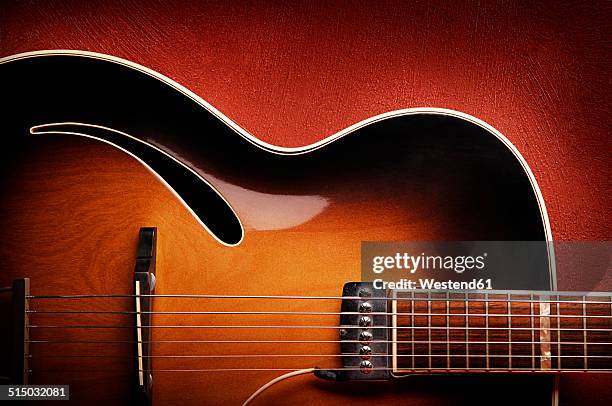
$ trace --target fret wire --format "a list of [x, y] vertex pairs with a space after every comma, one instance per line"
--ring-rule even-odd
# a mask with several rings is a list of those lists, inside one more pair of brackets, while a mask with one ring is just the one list
[[[467, 300], [469, 296], [467, 292], [465, 295], [465, 318], [465, 326], [469, 328], [469, 301]], [[466, 367], [469, 368], [469, 330], [465, 330], [466, 348]]]
[[[485, 331], [486, 339], [485, 337], [486, 345], [486, 369], [490, 368], [489, 357], [489, 333], [488, 335], [489, 328], [489, 319], [488, 321], [489, 306], [488, 295], [489, 294], [485, 293], [485, 300], [486, 298], [485, 305]], [[466, 334], [468, 334], [470, 330], [466, 330]]]
[[532, 359], [532, 368], [535, 369], [536, 356], [535, 355], [535, 330], [534, 309], [534, 305], [533, 300], [534, 296], [532, 293], [530, 296], [531, 301], [530, 306], [530, 325], [531, 329]]
[[[392, 333], [392, 338], [391, 336], [392, 342], [390, 347], [391, 349], [391, 353], [395, 356], [398, 352], [397, 345], [397, 330], [398, 329], [394, 328], [391, 333]], [[393, 327], [397, 327], [397, 302], [392, 300], [391, 304], [391, 308], [393, 314], [391, 318], [391, 323]], [[395, 368], [397, 367], [397, 357], [394, 356], [391, 361], [392, 363], [392, 367]], [[388, 305], [387, 308], [388, 310]]]
[[[415, 356], [414, 358], [415, 350], [415, 344], [414, 340], [415, 336], [415, 330], [411, 328], [411, 333], [412, 343], [411, 348], [413, 357], [412, 358], [412, 367], [414, 370], [415, 366]], [[414, 316], [415, 310], [415, 300], [414, 302], [415, 294], [413, 290], [412, 295], [413, 300], [411, 302], [411, 324], [414, 328], [415, 322], [415, 314]]]
[[[447, 351], [447, 355], [449, 355], [447, 358], [447, 367], [451, 368], [450, 367], [450, 331], [448, 328], [446, 331]], [[449, 312], [450, 310], [449, 305], [449, 301], [450, 295], [448, 291], [446, 294], [447, 301], [446, 302], [446, 321], [447, 327], [451, 328], [450, 327], [450, 319]]]
[[[561, 338], [562, 340], [561, 333], [561, 320], [560, 316], [561, 312], [561, 307], [560, 303], [556, 303], [557, 313], [557, 327], [559, 328], [556, 333], [557, 333], [557, 343], [558, 341], [557, 347], [558, 369], [562, 369], [561, 360]], [[560, 298], [557, 294], [557, 299], [559, 300]]]
[[509, 368], [512, 368], [512, 350], [511, 346], [512, 340], [512, 332], [511, 327], [512, 329], [511, 312], [511, 301], [510, 303], [511, 296], [509, 293], [507, 296], [508, 301], [507, 304], [507, 308], [508, 318], [507, 316], [509, 330], [508, 328], [508, 337], [509, 345], [508, 343], [509, 363]]
[[[587, 356], [588, 352], [587, 339], [587, 333], [586, 329], [583, 333], [584, 344], [583, 348], [584, 360], [583, 358], [584, 368], [588, 368], [588, 363]], [[584, 316], [586, 316], [586, 303], [583, 303], [582, 307], [583, 315]], [[583, 327], [585, 330], [587, 326], [586, 323], [586, 317], [583, 317]]]
[[[431, 321], [431, 292], [428, 292], [428, 302], [427, 300], [428, 308], [428, 341], [429, 339], [428, 346], [429, 354], [431, 354], [432, 345], [431, 340], [431, 334], [432, 330]], [[433, 367], [432, 366], [432, 362], [431, 357], [429, 357], [428, 362], [429, 368]]]

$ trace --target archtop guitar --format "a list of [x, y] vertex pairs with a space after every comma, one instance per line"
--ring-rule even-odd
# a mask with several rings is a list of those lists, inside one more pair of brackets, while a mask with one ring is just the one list
[[0, 60], [0, 76], [3, 104], [0, 276], [2, 292], [3, 379], [10, 384], [70, 385], [70, 401], [75, 404], [313, 404], [458, 404], [491, 404], [494, 395], [497, 403], [549, 404], [555, 373], [604, 373], [612, 370], [612, 294], [556, 292], [553, 252], [536, 272], [505, 273], [488, 267], [480, 277], [497, 281], [493, 290], [444, 291], [376, 289], [370, 281], [360, 281], [363, 241], [551, 241], [546, 209], [533, 174], [519, 152], [499, 132], [476, 118], [450, 110], [427, 108], [397, 111], [367, 119], [315, 144], [300, 148], [280, 148], [261, 142], [184, 87], [142, 66], [104, 55], [73, 51], [47, 51], [16, 55]]

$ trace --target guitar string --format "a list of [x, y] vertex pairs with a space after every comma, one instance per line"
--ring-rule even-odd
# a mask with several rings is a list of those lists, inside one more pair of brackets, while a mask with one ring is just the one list
[[[411, 302], [426, 301], [453, 301], [452, 298], [418, 297], [401, 297], [397, 298], [389, 297], [371, 297], [349, 296], [295, 296], [273, 295], [205, 295], [183, 294], [98, 294], [94, 295], [29, 295], [25, 298], [33, 300], [48, 299], [86, 299], [109, 298], [172, 298], [195, 299], [263, 299], [286, 300], [355, 300], [368, 301], [372, 300], [395, 301], [402, 302], [407, 301]], [[459, 303], [472, 302], [505, 303], [548, 303], [591, 304], [608, 305], [612, 304], [612, 296], [607, 294], [603, 297], [611, 299], [608, 301], [578, 300], [541, 300], [519, 299], [507, 299], [507, 294], [497, 294], [506, 298], [490, 298], [486, 299], [472, 298], [454, 301]], [[533, 295], [544, 296], [563, 296], [556, 294], [546, 295], [546, 294], [537, 293]], [[528, 294], [514, 294], [517, 296], [528, 296]], [[595, 297], [587, 295], [575, 295], [583, 297]], [[489, 295], [494, 295], [497, 293], [490, 293]], [[566, 296], [573, 297], [571, 294]], [[417, 292], [416, 294], [425, 294]]]
[[[493, 302], [507, 303], [512, 301], [528, 303], [543, 303], [571, 303], [575, 304], [588, 303], [606, 305], [610, 302], [581, 300], [564, 301], [560, 300], [518, 300], [514, 299], [510, 300], [507, 299], [498, 301], [494, 298], [482, 300], [471, 298], [460, 302], [463, 303], [470, 301]], [[297, 314], [305, 315], [303, 314], [325, 315], [322, 313], [338, 315], [346, 314], [346, 312], [252, 312], [183, 312], [179, 313], [171, 312], [167, 312], [166, 314]], [[290, 357], [294, 358], [311, 357], [342, 357], [347, 355], [337, 354], [324, 355], [308, 354], [303, 355], [289, 354], [280, 354], [274, 355], [267, 354], [264, 356], [281, 357]], [[261, 357], [261, 354], [249, 354], [245, 355], [221, 355], [217, 356], [213, 355], [201, 356], [183, 356], [182, 358], [188, 357], [191, 358], [195, 357], [200, 358], [234, 358]], [[436, 355], [438, 354], [415, 354], [407, 355], [397, 355], [400, 357], [404, 356], [409, 357], [459, 357], [468, 359], [466, 355], [448, 354]], [[478, 314], [456, 313], [431, 313], [432, 315], [441, 316], [466, 316], [481, 317], [486, 315]], [[401, 301], [408, 300], [416, 302], [419, 298], [369, 298], [355, 297], [356, 300], [366, 300], [371, 299], [380, 300], [384, 299], [389, 300]], [[558, 355], [554, 358], [599, 358], [612, 358], [608, 356], [596, 356], [588, 355], [570, 356]], [[490, 330], [497, 329], [493, 327], [489, 328], [468, 327], [458, 328], [450, 326], [448, 327], [442, 327], [442, 329], [481, 330]], [[502, 355], [496, 354], [488, 356], [506, 359], [511, 357], [514, 358], [533, 358], [533, 355], [526, 356], [516, 355]], [[237, 369], [222, 369], [216, 368], [212, 369], [188, 370], [191, 371], [208, 371], [213, 372], [235, 370], [245, 371], [254, 369], [247, 369], [243, 368]], [[585, 319], [585, 316], [597, 318], [609, 318], [612, 316], [597, 316], [587, 315], [570, 317], [575, 315], [562, 315], [563, 318], [578, 318]], [[335, 329], [343, 327], [341, 326], [292, 326], [290, 328], [333, 328]], [[596, 331], [608, 331], [608, 329], [577, 329], [551, 328], [551, 330], [562, 330], [585, 331], [593, 330]], [[407, 316], [427, 316], [429, 313], [406, 313]], [[257, 328], [284, 328], [284, 326], [257, 326]], [[504, 314], [492, 315], [490, 314], [486, 317], [506, 317], [510, 314]], [[165, 356], [149, 356], [152, 358], [174, 358], [177, 356]], [[486, 355], [471, 354], [470, 358], [481, 358]], [[449, 302], [448, 298], [438, 299], [429, 297], [428, 300], [437, 300]], [[188, 297], [194, 298], [195, 296], [191, 295], [187, 296], [182, 295], [180, 296], [173, 295], [170, 297], [179, 297], [183, 298]], [[374, 312], [367, 314], [376, 315], [389, 315], [389, 313], [380, 313]], [[212, 298], [211, 295], [198, 295], [197, 298]], [[198, 328], [219, 328], [219, 326], [198, 326]], [[283, 299], [298, 298], [284, 296], [273, 298]], [[420, 368], [420, 370], [432, 371], [436, 368]], [[335, 297], [332, 299], [341, 299], [346, 300], [351, 298], [346, 297]], [[511, 328], [499, 328], [503, 330], [516, 330], [517, 328], [509, 327]], [[526, 328], [520, 330], [541, 330], [538, 328]], [[523, 315], [523, 316], [533, 318], [538, 317], [538, 315], [529, 315]], [[484, 370], [476, 368], [470, 368], [471, 371]], [[504, 370], [499, 368], [484, 369], [487, 370]], [[178, 326], [168, 326], [164, 328], [179, 328]], [[472, 342], [466, 341], [465, 344], [476, 344], [476, 342]], [[183, 371], [187, 372], [187, 370], [166, 370], [169, 371]], [[223, 328], [232, 328], [235, 326], [224, 326]], [[123, 314], [136, 314], [136, 311], [131, 313], [120, 313]], [[357, 315], [365, 313], [354, 312], [353, 314]], [[313, 299], [313, 297], [302, 297], [305, 299]], [[361, 328], [357, 326], [346, 326], [353, 328]], [[414, 329], [419, 329], [418, 325], [415, 327], [408, 327]], [[574, 369], [577, 370], [588, 371], [588, 369]], [[189, 326], [179, 326], [182, 328], [189, 328]], [[439, 370], [449, 370], [449, 368], [442, 368]], [[399, 327], [384, 327], [397, 329]], [[517, 370], [518, 368], [507, 369], [510, 370]], [[128, 297], [137, 297], [135, 294]], [[246, 326], [243, 328], [248, 328], [253, 326]], [[149, 314], [156, 314], [154, 311]], [[597, 371], [604, 371], [603, 368]], [[79, 296], [79, 298], [84, 298], [84, 296]], [[158, 295], [149, 295], [155, 297]], [[257, 298], [249, 296], [248, 298]], [[69, 297], [60, 297], [64, 299]], [[273, 297], [264, 297], [268, 299]], [[159, 314], [165, 314], [159, 311]], [[395, 315], [401, 315], [396, 312]], [[339, 343], [343, 340], [337, 340]], [[509, 341], [508, 344], [514, 344]], [[341, 370], [347, 370], [346, 367]], [[354, 370], [360, 370], [358, 367]], [[387, 371], [391, 368], [385, 368]], [[157, 372], [163, 372], [162, 369]], [[222, 297], [227, 299], [227, 296]], [[488, 343], [493, 345], [493, 342]], [[79, 357], [77, 354], [75, 357]], [[451, 370], [457, 370], [454, 368]]]
[[[145, 325], [141, 326], [131, 325], [27, 325], [26, 328], [39, 329], [131, 329], [141, 328], [170, 329], [174, 328], [179, 329], [231, 329], [235, 328], [240, 329], [342, 329], [376, 329], [399, 330], [419, 329], [432, 330], [492, 330], [515, 331], [541, 331], [543, 328], [535, 327], [474, 327], [464, 326], [460, 327], [446, 326], [372, 326], [335, 325], [333, 326], [317, 325]], [[611, 332], [612, 329], [583, 328], [550, 327], [545, 330], [573, 331]]]
[[[399, 312], [371, 312], [367, 313], [361, 312], [320, 312], [298, 311], [143, 311], [139, 312], [135, 311], [106, 311], [60, 310], [27, 310], [26, 313], [42, 315], [59, 314], [118, 314], [125, 315], [148, 314], [187, 315], [214, 315], [218, 314], [223, 315], [360, 315], [365, 316], [369, 315], [380, 316], [386, 315], [409, 316], [458, 316], [462, 317], [466, 316], [481, 317], [540, 317], [540, 314], [525, 314], [503, 313], [494, 314], [490, 313], [437, 313], [433, 312], [429, 313], [425, 312], [421, 313], [417, 312], [413, 313]], [[564, 315], [562, 314], [558, 317], [565, 318], [612, 318], [610, 315]], [[607, 307], [608, 303], [604, 303]], [[552, 315], [556, 318], [556, 314]]]
[[[137, 344], [141, 343], [152, 344], [251, 344], [293, 344], [326, 343], [363, 343], [359, 340], [145, 340], [141, 341], [133, 340], [24, 340], [30, 344]], [[543, 342], [539, 341], [448, 341], [451, 344], [501, 344], [539, 344]], [[368, 342], [371, 344], [379, 343], [418, 344], [446, 344], [447, 341], [399, 340], [373, 340]], [[575, 342], [571, 342], [561, 341], [561, 345], [583, 345], [585, 341]], [[612, 342], [587, 342], [588, 345], [612, 345]], [[545, 343], [555, 344], [559, 343], [559, 341], [545, 341]]]
[[[263, 354], [233, 354], [229, 355], [225, 354], [217, 355], [185, 355], [181, 354], [175, 355], [145, 355], [140, 358], [170, 358], [193, 359], [234, 359], [255, 358], [259, 359], [264, 358], [289, 358], [293, 359], [306, 358], [321, 358], [362, 357], [358, 354]], [[540, 356], [533, 354], [527, 355], [507, 354], [445, 354], [435, 354], [397, 354], [396, 356], [400, 358], [407, 358], [412, 357], [412, 359], [420, 357], [429, 359], [438, 357], [467, 359], [489, 359], [493, 358], [508, 359], [534, 359]], [[36, 355], [35, 359], [46, 358], [126, 358], [137, 359], [138, 356], [93, 355], [92, 355], [71, 354], [67, 355]], [[612, 356], [606, 355], [593, 355], [588, 353], [579, 355], [552, 355], [557, 359], [579, 359], [587, 361], [610, 359]], [[393, 354], [376, 354], [375, 357], [393, 357]], [[27, 354], [31, 359], [34, 354]]]
[[[469, 302], [492, 302], [501, 304], [511, 302], [536, 303], [566, 303], [575, 304], [590, 303], [602, 305], [606, 305], [611, 302], [580, 300], [563, 301], [559, 300], [529, 300], [505, 299], [495, 300], [495, 298], [481, 299], [470, 298], [459, 302], [443, 298], [380, 298], [374, 298], [352, 297], [356, 300], [382, 300], [411, 301], [415, 302], [423, 299], [462, 303]], [[169, 297], [192, 298], [250, 298], [301, 299], [341, 299], [346, 300], [352, 298], [347, 296], [339, 297], [306, 297], [284, 296], [242, 296], [198, 295], [121, 295], [121, 297]], [[305, 314], [324, 315], [321, 313], [341, 315], [348, 312], [236, 312], [233, 314]], [[488, 315], [465, 313], [430, 313], [434, 316], [470, 316], [477, 317], [490, 316], [508, 317], [509, 314]], [[72, 298], [111, 297], [107, 295], [102, 296], [96, 295], [78, 295], [74, 296], [48, 296], [36, 298], [60, 298], [65, 299]], [[234, 312], [168, 312], [166, 314], [230, 314]], [[589, 317], [598, 318], [608, 318], [612, 316], [576, 315], [561, 315], [561, 318], [577, 318], [584, 319]], [[460, 329], [483, 330], [492, 330], [497, 328], [462, 327], [454, 327], [450, 326], [440, 328], [452, 330]], [[583, 329], [549, 328], [552, 330], [591, 331], [610, 331], [607, 329]], [[288, 328], [341, 328], [341, 326], [292, 326]], [[286, 326], [239, 326], [243, 328], [283, 328]], [[199, 328], [233, 328], [236, 326], [197, 326]], [[427, 316], [429, 313], [404, 313], [408, 316]], [[195, 328], [195, 326], [166, 326], [162, 328]], [[513, 315], [513, 317], [519, 316], [535, 318], [540, 315]], [[393, 313], [380, 313], [374, 312], [367, 314], [376, 315], [388, 315]], [[522, 328], [521, 330], [537, 331], [541, 328]], [[505, 331], [518, 329], [517, 328], [498, 328]], [[82, 328], [98, 328], [103, 326], [94, 326], [86, 327]], [[416, 326], [407, 328], [415, 329], [424, 328]], [[165, 314], [160, 312], [150, 312], [150, 314]], [[466, 341], [465, 344], [477, 344], [474, 342]], [[137, 314], [137, 312], [121, 313], [124, 314]], [[397, 329], [403, 327], [384, 327]], [[347, 326], [353, 328], [361, 328], [356, 326]], [[358, 315], [363, 313], [353, 312]], [[42, 325], [34, 328], [42, 328]], [[605, 343], [593, 343], [596, 345]], [[118, 326], [107, 326], [113, 328]], [[55, 329], [63, 326], [56, 326]], [[135, 328], [129, 326], [125, 328]]]
[[[564, 373], [587, 372], [603, 373], [604, 372], [612, 372], [612, 369], [606, 368], [597, 369], [575, 368], [565, 370], [555, 369], [513, 368], [437, 368], [400, 368], [396, 369], [387, 367], [376, 367], [368, 369], [368, 371], [385, 371], [408, 372], [416, 371], [431, 372], [466, 372], [470, 371], [497, 372], [507, 372], [520, 371], [542, 373]], [[254, 372], [277, 371], [295, 371], [300, 369], [292, 368], [204, 368], [200, 369], [151, 369], [146, 371], [153, 373], [168, 372]], [[41, 370], [28, 369], [28, 373], [39, 372], [51, 372], [55, 373], [60, 372], [122, 372], [128, 374], [133, 372], [120, 369], [78, 369], [74, 370], [61, 368], [63, 369], [39, 369]], [[362, 368], [335, 368], [317, 368], [321, 370], [342, 372], [343, 371], [362, 371]]]
[[[56, 355], [41, 355], [28, 353], [24, 356], [31, 358], [127, 358], [131, 359], [146, 358], [183, 358], [206, 359], [245, 358], [299, 358], [314, 357], [318, 358], [333, 357], [351, 357], [362, 358], [360, 354], [248, 354], [196, 355], [144, 355], [140, 356], [112, 355], [80, 354]], [[399, 354], [395, 355], [389, 354], [373, 354], [370, 356], [374, 358], [385, 357], [453, 357], [470, 358], [474, 357], [481, 358], [527, 358], [531, 359], [535, 357], [531, 355], [522, 355], [500, 354], [489, 355], [483, 354], [479, 355], [451, 354], [435, 354]], [[586, 355], [552, 355], [556, 358], [577, 358], [584, 359]], [[612, 359], [612, 356], [606, 355], [587, 355], [586, 358], [608, 359]], [[539, 355], [534, 356], [539, 358]]]

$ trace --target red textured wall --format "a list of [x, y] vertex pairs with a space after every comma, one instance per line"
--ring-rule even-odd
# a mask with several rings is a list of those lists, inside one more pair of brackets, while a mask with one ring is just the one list
[[[555, 239], [612, 239], [610, 215], [611, 146], [610, 142], [612, 3], [603, 1], [478, 1], [336, 2], [332, 5], [317, 1], [186, 3], [119, 1], [30, 2], [26, 1], [3, 2], [0, 17], [0, 56], [41, 49], [64, 48], [96, 51], [129, 59], [165, 74], [194, 91], [262, 140], [282, 146], [296, 146], [312, 143], [355, 122], [386, 111], [408, 107], [429, 106], [457, 109], [487, 121], [507, 136], [524, 155], [536, 175], [548, 207]], [[560, 275], [560, 288], [612, 290], [612, 275], [594, 281], [585, 273]], [[590, 381], [568, 379], [564, 382], [566, 399], [581, 402], [585, 390], [574, 390]]]

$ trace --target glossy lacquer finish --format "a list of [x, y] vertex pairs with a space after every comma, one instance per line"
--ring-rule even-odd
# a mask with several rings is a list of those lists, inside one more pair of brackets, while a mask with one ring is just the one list
[[[440, 113], [403, 114], [374, 122], [309, 153], [278, 154], [252, 143], [182, 92], [142, 72], [117, 63], [76, 56], [47, 56], [13, 61], [0, 65], [3, 95], [8, 102], [2, 126], [3, 158], [0, 265], [2, 286], [19, 277], [31, 277], [33, 294], [132, 293], [132, 271], [139, 227], [158, 227], [157, 294], [191, 293], [229, 295], [339, 296], [345, 282], [360, 279], [360, 243], [367, 240], [545, 240], [545, 227], [535, 191], [519, 160], [503, 142], [484, 127], [457, 117]], [[208, 372], [172, 372], [167, 370], [226, 368], [298, 368], [339, 366], [338, 347], [336, 329], [156, 328], [153, 333], [154, 404], [238, 404], [281, 371]], [[305, 375], [274, 386], [258, 400], [263, 404], [369, 404], [376, 402], [423, 404], [487, 404], [508, 385], [521, 385], [533, 393], [527, 402], [541, 405], [550, 394], [550, 380], [546, 377], [416, 377], [394, 382], [330, 383]], [[134, 346], [124, 343], [96, 344], [32, 343], [32, 383], [70, 383], [74, 403], [129, 403], [134, 373]], [[154, 298], [154, 311], [254, 311], [339, 312], [338, 300], [278, 300]], [[338, 315], [245, 314], [154, 314], [153, 325], [299, 325], [336, 326]], [[32, 340], [132, 341], [132, 328], [78, 329], [33, 328]], [[131, 299], [32, 300], [35, 310], [134, 310]], [[64, 315], [33, 314], [32, 325], [133, 325], [130, 314]], [[501, 289], [550, 289], [549, 269], [529, 280], [507, 277]], [[247, 343], [160, 343], [165, 340], [239, 340]], [[119, 144], [130, 154], [94, 140], [56, 132], [81, 134]], [[503, 402], [526, 401], [518, 392], [505, 392]], [[185, 355], [255, 355], [251, 357], [189, 358]], [[141, 162], [168, 174], [161, 180], [143, 166]], [[321, 357], [276, 357], [290, 354]], [[260, 340], [284, 341], [280, 343], [255, 343]], [[169, 162], [150, 157], [159, 153]]]

